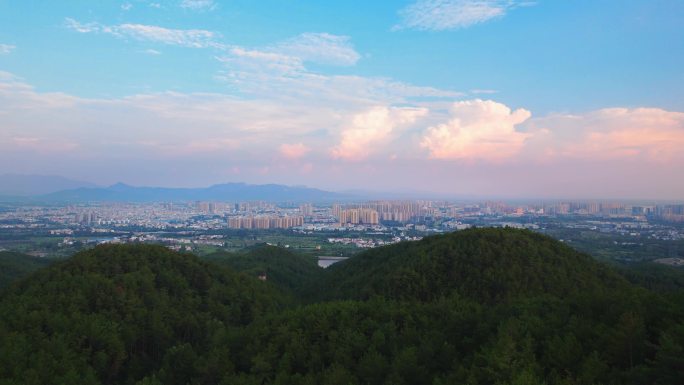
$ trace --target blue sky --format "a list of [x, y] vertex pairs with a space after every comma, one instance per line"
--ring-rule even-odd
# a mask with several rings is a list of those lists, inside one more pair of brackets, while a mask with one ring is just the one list
[[[508, 190], [513, 196], [684, 197], [684, 183], [672, 177], [684, 164], [678, 150], [684, 139], [684, 1], [622, 1], [415, 0], [407, 1], [220, 1], [216, 0], [60, 2], [0, 0], [0, 103], [0, 138], [6, 145], [0, 172], [54, 173], [107, 184], [122, 180], [133, 184], [196, 185], [232, 180], [314, 185], [326, 188], [413, 189], [445, 193], [496, 195]], [[400, 176], [413, 172], [419, 187]], [[530, 175], [551, 175], [544, 183]]]

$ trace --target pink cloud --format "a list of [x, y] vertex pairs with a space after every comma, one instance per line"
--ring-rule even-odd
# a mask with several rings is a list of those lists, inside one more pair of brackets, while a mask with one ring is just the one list
[[418, 118], [427, 114], [428, 110], [423, 108], [403, 108], [375, 107], [362, 113], [355, 115], [351, 123], [342, 130], [340, 143], [331, 150], [331, 156], [336, 159], [343, 159], [353, 161], [359, 161], [365, 159], [384, 145], [390, 138], [396, 128], [414, 123]]
[[451, 110], [451, 118], [448, 122], [434, 126], [428, 128], [420, 143], [422, 147], [428, 149], [430, 157], [434, 159], [457, 159], [497, 161], [515, 156], [520, 152], [529, 134], [517, 131], [515, 127], [529, 118], [532, 114], [523, 108], [513, 111], [506, 105], [489, 100], [476, 99], [454, 103]]
[[30, 150], [42, 153], [68, 153], [80, 147], [77, 143], [65, 140], [49, 140], [44, 138], [30, 137], [13, 137], [9, 148]]
[[314, 169], [314, 165], [311, 163], [306, 163], [300, 168], [300, 172], [303, 174], [311, 174]]
[[554, 115], [536, 120], [531, 125], [535, 138], [529, 142], [531, 151], [543, 148], [545, 156], [564, 157], [587, 159], [638, 159], [659, 162], [667, 162], [682, 155], [684, 144], [684, 113], [654, 108], [609, 108], [595, 111], [581, 115]]
[[289, 144], [283, 143], [285, 144], [281, 144], [279, 149], [282, 156], [288, 159], [299, 159], [306, 155], [310, 150], [310, 148], [302, 143], [297, 143]]

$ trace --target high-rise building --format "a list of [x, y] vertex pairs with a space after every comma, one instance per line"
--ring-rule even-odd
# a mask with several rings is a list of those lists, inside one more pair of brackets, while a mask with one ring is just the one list
[[313, 206], [310, 204], [304, 204], [300, 206], [300, 212], [303, 216], [308, 217], [312, 216], [313, 214]]
[[352, 209], [342, 210], [339, 216], [339, 224], [364, 224], [375, 225], [379, 223], [379, 215], [377, 211], [373, 209], [365, 208], [354, 208]]
[[339, 219], [342, 211], [341, 205], [339, 204], [334, 204], [333, 203], [331, 212], [333, 216]]
[[235, 229], [251, 229], [288, 228], [300, 226], [304, 224], [304, 216], [286, 216], [282, 217], [276, 216], [247, 216], [245, 217], [230, 217], [228, 220], [228, 227]]

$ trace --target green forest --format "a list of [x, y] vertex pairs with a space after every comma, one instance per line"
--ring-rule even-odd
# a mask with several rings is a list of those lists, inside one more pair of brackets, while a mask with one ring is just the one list
[[46, 258], [39, 258], [20, 253], [7, 251], [0, 251], [0, 289], [8, 285], [14, 281], [50, 264], [51, 260]]
[[427, 384], [684, 384], [684, 276], [680, 270], [648, 266], [622, 268], [606, 265], [547, 236], [525, 230], [485, 228], [471, 229], [368, 250], [323, 270], [313, 258], [272, 246], [256, 246], [240, 253], [214, 253], [202, 258], [151, 245], [101, 245], [48, 265], [20, 255], [0, 255], [0, 384]]

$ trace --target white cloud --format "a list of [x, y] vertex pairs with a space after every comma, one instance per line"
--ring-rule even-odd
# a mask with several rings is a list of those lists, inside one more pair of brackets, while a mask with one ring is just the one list
[[272, 52], [246, 49], [241, 47], [233, 47], [227, 51], [227, 54], [216, 58], [221, 62], [227, 65], [231, 70], [231, 76], [233, 81], [240, 82], [242, 77], [247, 77], [249, 73], [262, 74], [262, 76], [268, 74], [279, 76], [296, 73], [304, 70], [303, 62], [299, 58]]
[[360, 58], [360, 54], [356, 52], [348, 36], [343, 36], [324, 33], [304, 33], [296, 37], [283, 41], [271, 49], [274, 51], [286, 55], [296, 57], [304, 61], [326, 64], [348, 66], [356, 64]]
[[240, 92], [271, 99], [306, 100], [312, 106], [318, 106], [322, 104], [339, 103], [346, 105], [370, 105], [405, 102], [407, 98], [427, 97], [448, 98], [459, 97], [461, 93], [445, 90], [416, 86], [383, 78], [369, 78], [351, 75], [325, 75], [311, 72], [305, 67], [301, 58], [269, 51], [255, 50], [236, 47], [228, 50], [226, 54], [216, 58], [225, 65], [225, 70], [219, 73], [215, 78], [225, 82]]
[[414, 3], [400, 10], [401, 23], [393, 28], [398, 29], [406, 28], [411, 29], [440, 31], [464, 28], [493, 19], [502, 17], [510, 10], [516, 7], [531, 5], [532, 3], [527, 1], [505, 0], [419, 0]]
[[0, 70], [0, 84], [4, 83], [8, 83], [20, 81], [19, 77], [18, 77], [13, 74], [12, 73]]
[[416, 121], [418, 118], [427, 114], [428, 110], [420, 108], [399, 108], [375, 107], [365, 112], [354, 116], [351, 124], [342, 129], [340, 143], [331, 150], [332, 157], [352, 161], [359, 161], [364, 159], [384, 146], [396, 128], [410, 124]]
[[[352, 64], [357, 54], [344, 45], [333, 48], [336, 43], [317, 45], [313, 44], [317, 39], [303, 38], [301, 36], [261, 49], [249, 49], [241, 47], [232, 47], [216, 59], [225, 64], [225, 70], [215, 77], [225, 82], [241, 92], [270, 98], [291, 99], [305, 99], [315, 105], [332, 102], [361, 105], [372, 105], [405, 102], [407, 98], [429, 97], [434, 98], [454, 98], [463, 95], [458, 92], [427, 87], [416, 86], [383, 78], [372, 78], [350, 75], [323, 75], [308, 70], [305, 65], [305, 61], [327, 62], [341, 64]], [[303, 34], [328, 36], [322, 40], [346, 43], [348, 38], [324, 34]], [[299, 42], [298, 49], [285, 49], [297, 45], [292, 42]], [[313, 45], [305, 49], [306, 44]]]
[[180, 4], [182, 8], [188, 9], [196, 11], [201, 10], [212, 10], [216, 9], [217, 5], [214, 0], [182, 0]]
[[132, 9], [133, 7], [134, 6], [130, 3], [125, 3], [121, 5], [121, 9], [124, 11], [128, 11]]
[[173, 29], [152, 25], [134, 24], [104, 25], [96, 22], [82, 23], [70, 18], [65, 18], [65, 27], [81, 33], [100, 33], [112, 35], [119, 38], [125, 38], [196, 48], [216, 48], [227, 51], [218, 59], [226, 63], [233, 63], [236, 67], [247, 69], [251, 66], [256, 66], [254, 72], [261, 72], [265, 69], [272, 68], [278, 72], [294, 70], [302, 71], [304, 62], [311, 62], [323, 64], [347, 66], [354, 65], [359, 59], [361, 55], [355, 51], [349, 37], [324, 33], [305, 33], [270, 46], [259, 48], [249, 48], [221, 43], [218, 34], [211, 31], [199, 29]]
[[17, 46], [6, 44], [0, 44], [0, 55], [6, 54], [10, 54], [16, 47]]
[[503, 104], [488, 100], [475, 99], [467, 101], [455, 102], [451, 110], [451, 118], [448, 122], [428, 128], [421, 142], [421, 146], [429, 150], [431, 158], [440, 159], [491, 160], [496, 161], [506, 159], [517, 155], [522, 148], [529, 134], [517, 131], [515, 127], [525, 121], [531, 116], [530, 112], [524, 109], [512, 110]]
[[233, 84], [244, 92], [245, 88], [260, 89], [264, 86], [275, 86], [279, 83], [289, 83], [302, 81], [311, 75], [305, 68], [304, 62], [314, 62], [326, 64], [347, 65], [354, 65], [360, 56], [353, 48], [348, 37], [333, 35], [325, 33], [306, 33], [270, 46], [252, 49], [235, 46], [227, 49], [226, 53], [216, 58], [227, 66], [227, 70], [218, 77]]
[[[340, 65], [354, 65], [361, 56], [354, 50], [349, 37], [322, 33], [306, 33], [265, 47], [249, 48], [224, 44], [218, 41], [218, 36], [212, 32], [204, 30], [181, 30], [138, 24], [124, 24], [109, 26], [96, 23], [83, 23], [67, 18], [64, 23], [69, 28], [82, 33], [103, 33], [125, 38], [198, 48], [213, 47], [221, 50], [216, 59], [224, 64], [224, 69], [215, 75], [216, 79], [224, 82], [240, 93], [273, 99], [305, 99], [312, 107], [328, 103], [342, 103], [355, 110], [375, 105], [390, 105], [394, 103], [403, 103], [412, 98], [455, 98], [463, 95], [458, 92], [428, 87], [417, 86], [384, 78], [372, 78], [350, 75], [324, 75], [310, 71], [305, 67], [306, 62]], [[147, 54], [155, 54], [158, 50], [147, 50]]]
[[197, 48], [204, 48], [217, 45], [214, 40], [216, 36], [213, 32], [204, 30], [194, 29], [187, 30], [171, 29], [155, 26], [136, 24], [121, 24], [121, 25], [105, 28], [104, 32], [110, 33], [116, 36], [125, 37], [130, 37], [138, 40], [160, 42], [166, 44], [183, 46]]
[[374, 78], [351, 75], [324, 75], [311, 72], [306, 70], [298, 71], [284, 63], [256, 63], [250, 67], [244, 61], [237, 67], [236, 62], [228, 58], [221, 58], [222, 63], [226, 64], [226, 69], [215, 78], [225, 82], [240, 92], [259, 97], [266, 97], [271, 99], [292, 100], [306, 100], [311, 106], [330, 105], [336, 103], [343, 105], [371, 106], [379, 103], [388, 104], [398, 104], [421, 98], [456, 98], [463, 95], [459, 92], [439, 89], [431, 87], [419, 86], [400, 82], [385, 78]]
[[162, 53], [163, 52], [153, 49], [147, 49], [144, 51], [143, 52], [150, 55], [161, 55]]
[[19, 78], [10, 73], [6, 72], [0, 71], [0, 115], [7, 115], [14, 111], [25, 112], [31, 114], [40, 111], [50, 112], [54, 109], [67, 108], [76, 104], [79, 99], [70, 95], [62, 93], [37, 93], [33, 87], [25, 83]]
[[195, 48], [204, 48], [211, 47], [220, 48], [224, 46], [216, 41], [218, 36], [214, 32], [198, 29], [189, 29], [185, 30], [177, 29], [171, 29], [157, 26], [138, 24], [122, 24], [110, 26], [104, 25], [97, 23], [82, 23], [70, 18], [65, 18], [65, 27], [81, 33], [103, 33], [112, 35], [121, 38], [131, 38], [136, 40], [153, 42]]
[[101, 32], [103, 26], [98, 23], [90, 22], [92, 23], [81, 23], [71, 18], [65, 18], [65, 26], [70, 29], [71, 29], [80, 33], [90, 33]]
[[488, 95], [495, 94], [499, 92], [498, 90], [486, 89], [474, 89], [469, 91], [471, 92], [469, 93], [476, 94], [483, 94]]

